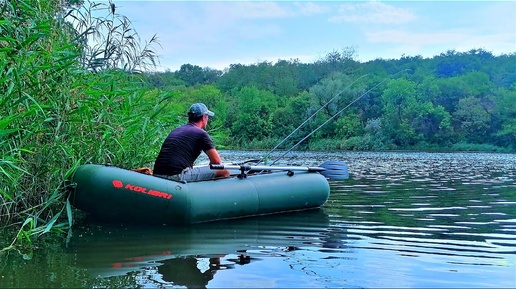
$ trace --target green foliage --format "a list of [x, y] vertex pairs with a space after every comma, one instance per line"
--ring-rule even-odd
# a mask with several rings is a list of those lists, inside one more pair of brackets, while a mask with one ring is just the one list
[[418, 105], [416, 94], [416, 83], [402, 79], [395, 79], [397, 80], [392, 80], [382, 94], [382, 99], [384, 110], [383, 118], [385, 121], [381, 122], [384, 124], [383, 128], [386, 134], [396, 146], [401, 146], [412, 145], [418, 141], [418, 136], [414, 128], [411, 124], [417, 113]]
[[[289, 135], [281, 147], [287, 149], [306, 136], [305, 147], [327, 147], [351, 149], [412, 149], [416, 147], [435, 149], [448, 148], [456, 142], [491, 143], [498, 146], [513, 147], [514, 139], [514, 107], [510, 102], [510, 88], [516, 81], [514, 67], [506, 64], [516, 61], [516, 54], [496, 56], [480, 49], [462, 53], [451, 50], [431, 59], [404, 56], [398, 60], [385, 60], [379, 59], [365, 63], [358, 63], [353, 60], [354, 50], [340, 52], [335, 50], [314, 63], [304, 64], [296, 60], [280, 60], [276, 63], [262, 62], [250, 65], [233, 64], [214, 83], [221, 91], [220, 97], [228, 106], [221, 106], [218, 113], [227, 115], [226, 123], [215, 130], [229, 146], [250, 147], [249, 143], [260, 143], [256, 138], [281, 140]], [[253, 88], [272, 93], [277, 100], [276, 106], [257, 120], [243, 108], [239, 92]], [[379, 131], [372, 133], [366, 127], [376, 121], [381, 123]], [[363, 98], [340, 114], [334, 114], [348, 105], [364, 93]], [[479, 99], [478, 105], [467, 105], [471, 98]], [[270, 100], [266, 97], [262, 103], [267, 107]], [[342, 94], [331, 101], [329, 100], [342, 90]], [[298, 130], [297, 126], [306, 121], [306, 125]], [[258, 103], [252, 103], [252, 107], [259, 107]], [[474, 128], [476, 123], [481, 134]], [[315, 128], [319, 130], [311, 135]], [[485, 112], [479, 110], [480, 105]]]
[[476, 143], [485, 139], [491, 120], [491, 116], [482, 103], [482, 101], [478, 98], [472, 96], [466, 98], [460, 99], [457, 109], [454, 114], [454, 117], [457, 123], [458, 133], [461, 137], [469, 142]]
[[434, 143], [440, 145], [448, 145], [451, 140], [452, 132], [451, 120], [452, 116], [441, 106], [435, 106], [430, 102], [426, 102], [419, 106], [416, 117], [412, 120], [412, 125], [417, 133], [421, 135], [423, 142]]
[[346, 139], [355, 136], [362, 135], [364, 130], [358, 114], [350, 113], [343, 116], [335, 121], [335, 130], [334, 134], [336, 138], [341, 139]]
[[246, 142], [255, 138], [260, 139], [270, 137], [273, 130], [272, 123], [273, 112], [278, 108], [278, 100], [272, 93], [258, 89], [254, 87], [246, 87], [235, 93], [235, 101], [228, 111], [227, 120], [228, 127], [230, 127], [230, 135], [234, 136], [238, 136], [237, 144]]
[[155, 67], [158, 60], [157, 56], [153, 49], [153, 45], [159, 45], [158, 40], [156, 35], [143, 45], [131, 22], [127, 17], [116, 12], [116, 5], [110, 0], [106, 3], [87, 0], [79, 6], [69, 6], [66, 12], [66, 19], [74, 29], [75, 33], [75, 37], [74, 42], [82, 45], [83, 49], [81, 56], [79, 60], [84, 69], [96, 72], [106, 70], [120, 69], [133, 72], [140, 72]]
[[3, 1], [1, 5], [3, 18], [0, 22], [0, 30], [3, 36], [0, 40], [0, 146], [2, 154], [0, 161], [0, 225], [20, 227], [13, 231], [13, 243], [5, 249], [21, 248], [30, 250], [34, 245], [34, 239], [50, 232], [64, 233], [71, 223], [63, 220], [71, 217], [65, 201], [67, 194], [67, 180], [78, 165], [86, 162], [111, 163], [124, 167], [133, 168], [151, 162], [164, 134], [163, 127], [177, 124], [162, 118], [162, 113], [167, 109], [165, 100], [172, 96], [168, 93], [148, 91], [140, 76], [120, 71], [106, 71], [96, 74], [87, 73], [80, 61], [84, 51], [71, 25], [56, 15], [61, 12], [56, 3], [44, 1]]
[[213, 69], [207, 68], [202, 68], [198, 66], [189, 64], [183, 64], [180, 68], [180, 70], [175, 73], [176, 77], [184, 82], [186, 85], [191, 86], [198, 84], [202, 84], [213, 83], [222, 73], [221, 71]]
[[169, 71], [164, 72], [155, 72], [146, 74], [146, 82], [153, 87], [159, 89], [168, 91], [177, 90], [178, 87], [182, 87], [186, 86], [186, 83], [177, 77], [176, 73]]
[[516, 83], [508, 89], [498, 89], [493, 95], [492, 103], [496, 103], [496, 108], [493, 113], [497, 123], [500, 123], [499, 129], [494, 131], [493, 135], [497, 145], [509, 147], [516, 151]]
[[499, 152], [501, 153], [506, 152], [510, 152], [511, 150], [507, 148], [501, 147], [496, 146], [491, 144], [477, 144], [462, 142], [461, 142], [453, 144], [450, 148], [450, 150], [455, 151], [468, 151], [477, 152], [481, 151], [492, 152]]
[[339, 149], [346, 150], [368, 151], [371, 150], [377, 151], [382, 150], [387, 150], [388, 148], [381, 139], [369, 134], [366, 134], [362, 136], [357, 136], [351, 137], [345, 140], [342, 145]]

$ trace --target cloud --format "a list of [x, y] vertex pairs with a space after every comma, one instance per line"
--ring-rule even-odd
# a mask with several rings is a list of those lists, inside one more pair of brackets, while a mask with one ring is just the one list
[[218, 18], [235, 20], [238, 19], [264, 19], [277, 18], [290, 17], [293, 15], [291, 11], [279, 4], [282, 2], [246, 2], [219, 1], [215, 2], [205, 2], [203, 8], [206, 14], [217, 15]]
[[365, 33], [366, 38], [368, 42], [375, 43], [385, 43], [410, 44], [416, 44], [420, 46], [437, 44], [442, 43], [449, 43], [449, 41], [454, 41], [454, 42], [463, 40], [466, 36], [461, 33], [444, 32], [424, 33], [419, 33], [411, 32], [403, 30], [382, 30], [378, 31], [370, 31]]
[[368, 2], [355, 4], [344, 4], [339, 6], [338, 13], [340, 15], [329, 18], [329, 21], [335, 23], [369, 23], [392, 24], [401, 24], [408, 23], [417, 19], [416, 15], [412, 13], [410, 9], [397, 8], [388, 4], [376, 1], [372, 1]]
[[391, 46], [390, 50], [397, 54], [420, 55], [428, 57], [434, 56], [438, 52], [444, 52], [448, 50], [465, 51], [481, 48], [496, 54], [500, 54], [515, 48], [515, 44], [510, 41], [515, 37], [511, 34], [497, 34], [477, 35], [472, 31], [465, 29], [451, 29], [446, 31], [420, 33], [422, 32], [413, 32], [402, 30], [392, 30], [370, 31], [365, 34], [367, 42], [375, 44], [387, 44]]
[[315, 15], [325, 13], [331, 11], [329, 7], [327, 6], [321, 5], [311, 2], [298, 2], [293, 4], [295, 8], [297, 13], [295, 14], [306, 15]]
[[358, 54], [366, 56], [363, 61], [382, 57], [396, 58], [405, 55], [433, 56], [448, 50], [466, 51], [476, 48], [482, 48], [495, 53], [505, 53], [516, 50], [515, 2], [481, 1], [440, 1], [436, 2], [422, 1], [367, 1], [326, 1], [322, 2], [294, 1], [143, 1], [131, 2], [116, 0], [120, 13], [125, 14], [133, 21], [142, 39], [148, 39], [156, 33], [163, 47], [156, 52], [162, 56], [162, 67], [177, 69], [184, 63], [220, 68], [226, 67], [232, 63], [253, 63], [265, 60], [274, 62], [278, 59], [299, 59], [304, 62], [311, 61], [327, 51], [353, 46], [358, 47]]

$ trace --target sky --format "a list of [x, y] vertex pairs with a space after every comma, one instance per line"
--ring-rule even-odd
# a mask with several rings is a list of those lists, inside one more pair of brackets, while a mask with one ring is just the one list
[[156, 34], [161, 46], [153, 46], [159, 57], [158, 71], [177, 71], [183, 63], [223, 70], [233, 64], [254, 64], [265, 61], [274, 63], [280, 60], [298, 59], [301, 63], [312, 63], [335, 51], [355, 51], [354, 59], [361, 62], [377, 59], [398, 59], [404, 56], [419, 56], [430, 58], [452, 50], [466, 52], [475, 49], [483, 49], [496, 55], [516, 53], [516, 1], [172, 1], [112, 0], [116, 7], [116, 12], [127, 17], [144, 43]]

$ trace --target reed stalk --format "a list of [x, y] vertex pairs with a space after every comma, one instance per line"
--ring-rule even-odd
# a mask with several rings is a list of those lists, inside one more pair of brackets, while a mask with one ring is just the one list
[[[34, 240], [47, 233], [65, 233], [73, 223], [71, 209], [67, 202], [67, 180], [79, 165], [87, 162], [108, 163], [128, 168], [141, 166], [151, 162], [155, 155], [149, 147], [158, 148], [164, 126], [170, 126], [169, 119], [162, 116], [167, 110], [168, 94], [158, 91], [150, 91], [142, 82], [139, 75], [133, 72], [152, 62], [153, 52], [146, 51], [139, 53], [135, 50], [127, 50], [131, 58], [110, 60], [116, 56], [107, 54], [102, 65], [91, 69], [91, 62], [83, 61], [91, 49], [85, 46], [84, 33], [74, 28], [73, 24], [62, 17], [63, 10], [57, 1], [17, 0], [0, 1], [0, 127], [0, 227], [12, 228], [12, 242], [0, 245], [0, 252], [13, 249], [30, 251], [34, 246]], [[127, 45], [122, 43], [110, 43], [109, 45]], [[120, 64], [130, 71], [120, 69]], [[113, 35], [119, 32], [111, 31]]]

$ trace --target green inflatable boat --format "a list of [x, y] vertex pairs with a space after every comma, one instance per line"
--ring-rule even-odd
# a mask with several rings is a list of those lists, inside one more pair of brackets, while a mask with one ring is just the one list
[[309, 209], [321, 207], [327, 200], [331, 191], [327, 178], [347, 179], [347, 167], [342, 163], [327, 163], [318, 167], [274, 167], [226, 166], [213, 167], [213, 169], [229, 169], [238, 172], [229, 178], [195, 182], [183, 182], [170, 180], [108, 165], [88, 164], [78, 167], [71, 179], [70, 203], [75, 207], [101, 220], [112, 220], [132, 222], [139, 221], [166, 224], [190, 224]]

